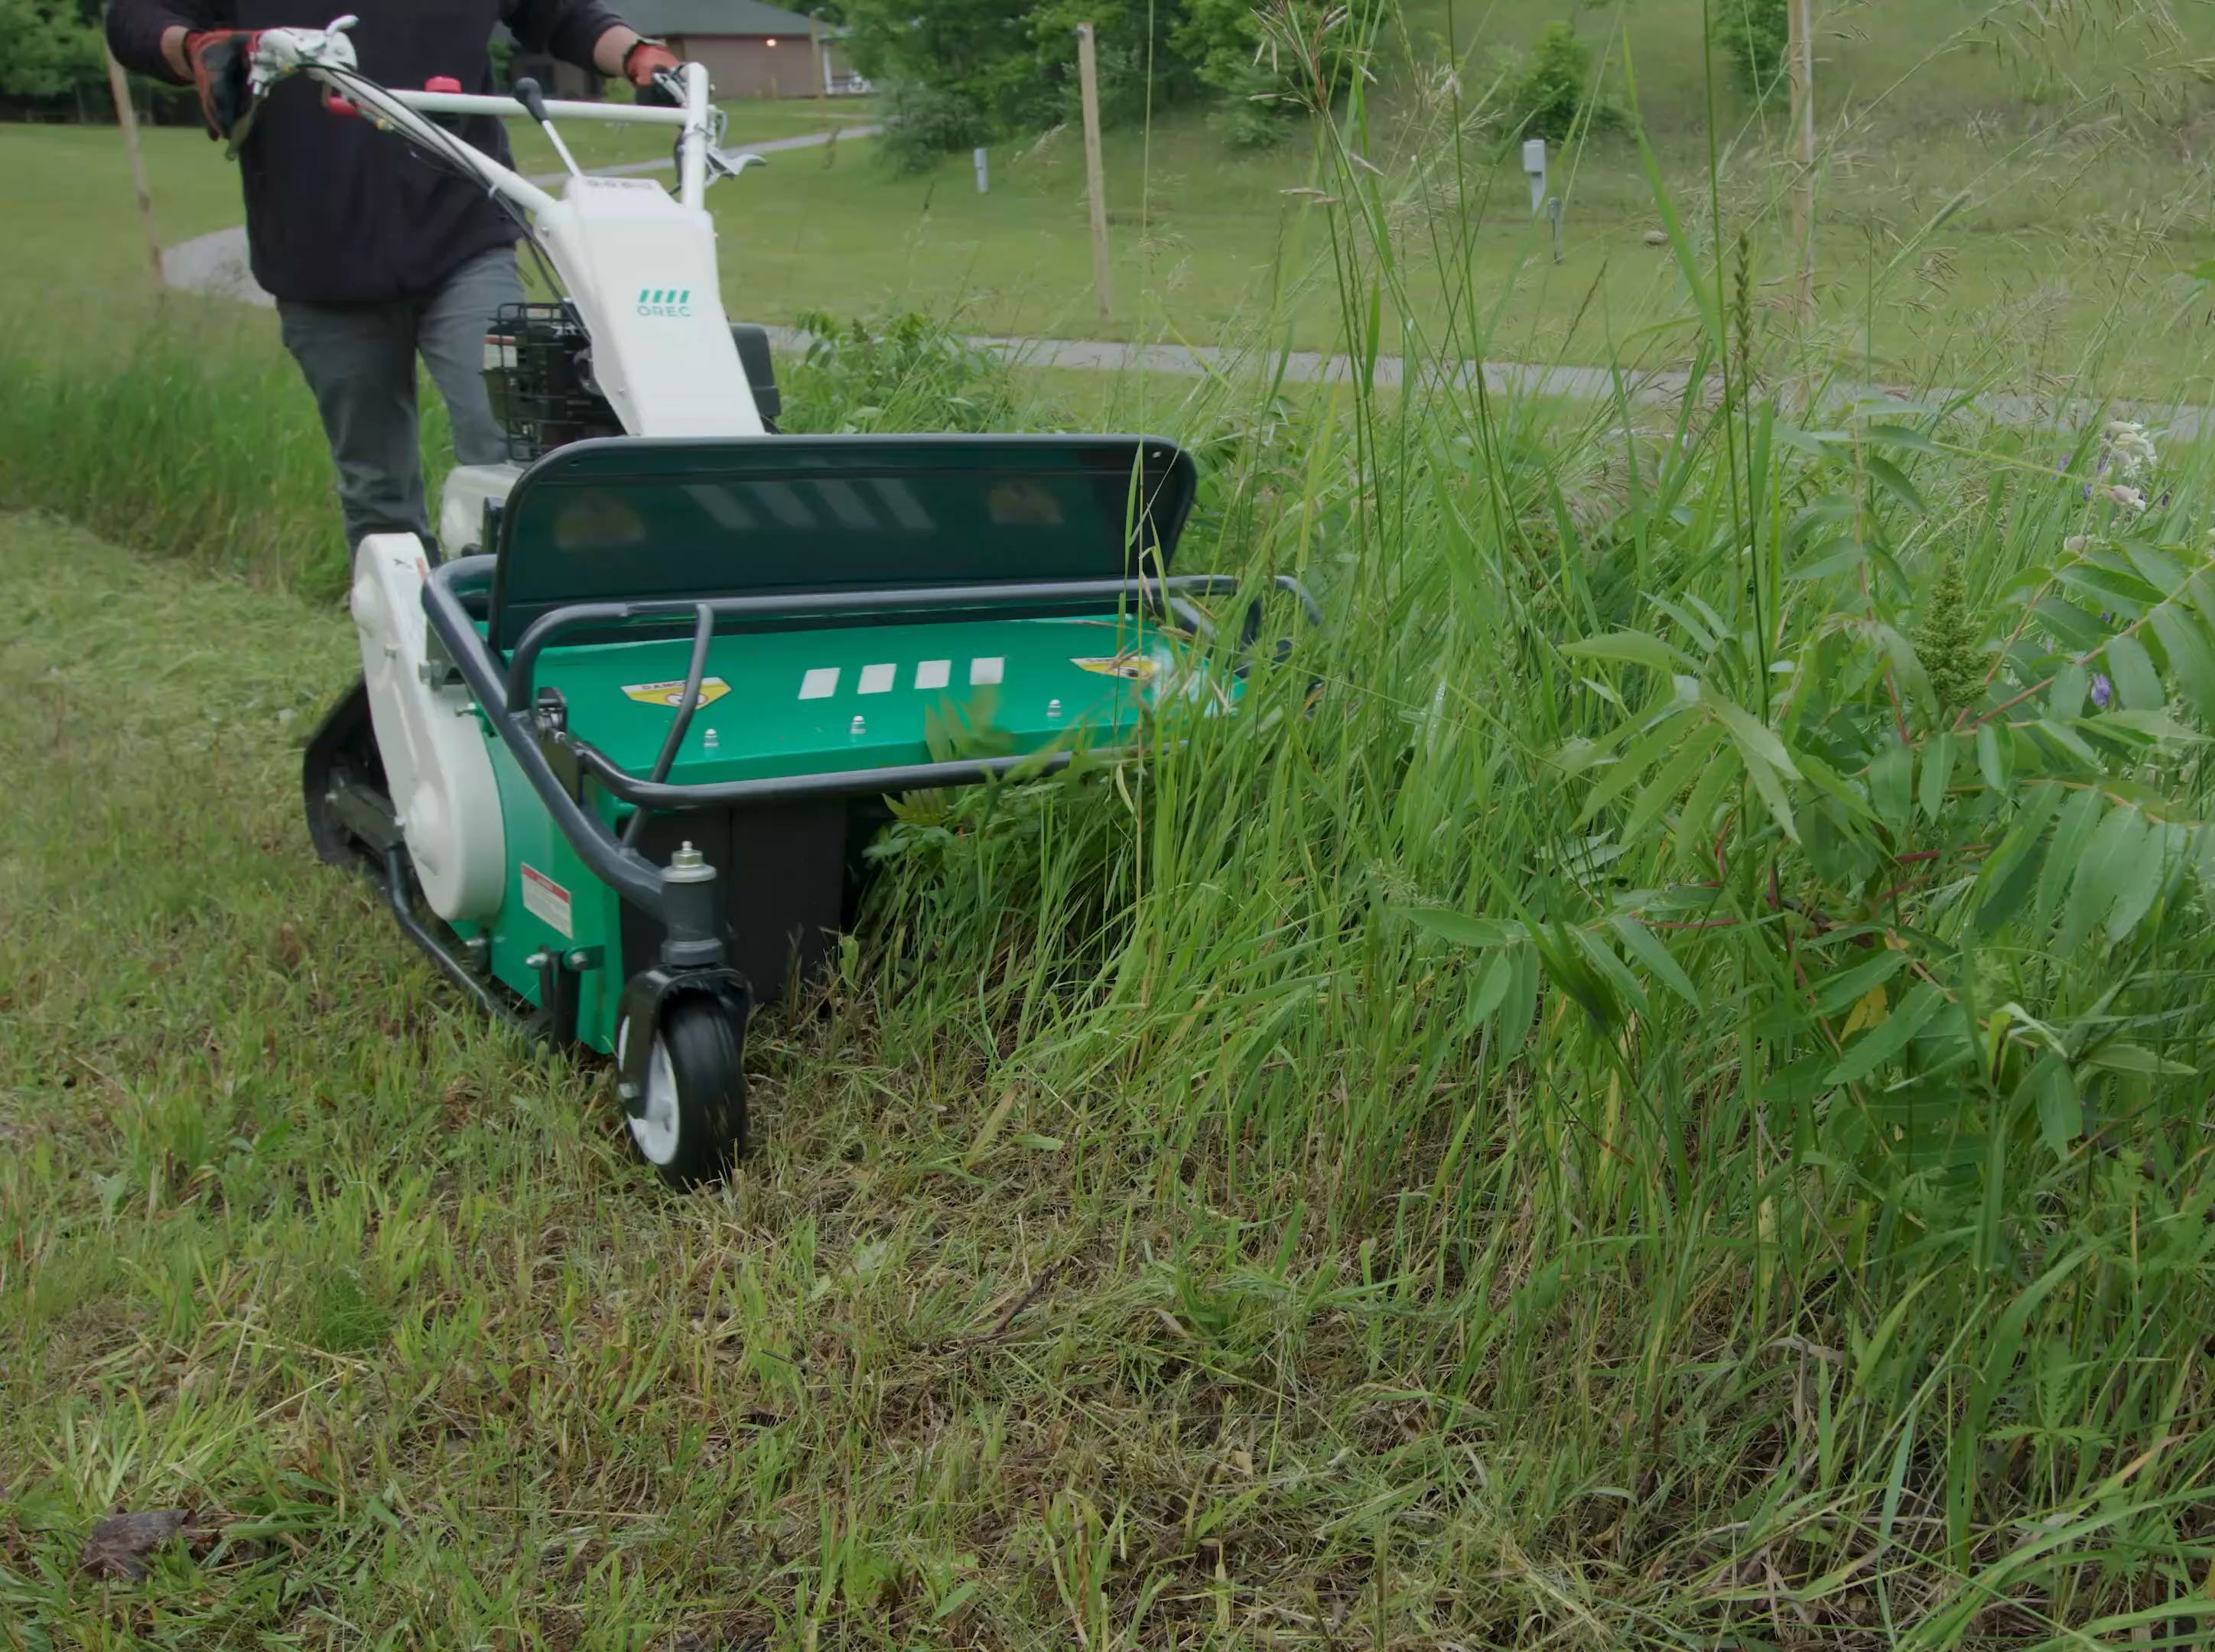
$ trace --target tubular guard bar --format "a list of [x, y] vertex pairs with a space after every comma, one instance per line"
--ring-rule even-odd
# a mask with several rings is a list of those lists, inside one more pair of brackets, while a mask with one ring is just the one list
[[[1132, 603], [1159, 615], [1169, 611], [1180, 597], [1235, 594], [1244, 582], [1225, 574], [799, 593], [627, 603], [580, 603], [553, 609], [530, 623], [504, 668], [469, 616], [462, 593], [489, 586], [496, 558], [482, 554], [451, 560], [431, 570], [422, 596], [429, 624], [561, 834], [595, 875], [641, 911], [666, 921], [664, 871], [581, 807], [558, 777], [542, 748], [532, 710], [536, 661], [554, 637], [570, 629], [640, 621], [692, 621], [697, 642], [712, 632], [712, 622], [862, 613], [895, 617], [1083, 603]], [[616, 796], [646, 809], [676, 810], [804, 796], [847, 795], [970, 783], [1010, 772], [1052, 773], [1071, 760], [1068, 751], [696, 785], [676, 785], [630, 775], [585, 741], [569, 743], [581, 766]], [[1297, 599], [1309, 620], [1320, 623], [1320, 609], [1298, 581], [1279, 574], [1272, 583]]]

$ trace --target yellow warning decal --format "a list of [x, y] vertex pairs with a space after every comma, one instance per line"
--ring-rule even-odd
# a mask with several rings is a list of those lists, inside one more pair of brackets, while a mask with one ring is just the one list
[[[641, 703], [673, 709], [681, 703], [685, 685], [683, 679], [625, 685], [622, 691], [627, 697]], [[727, 682], [718, 677], [707, 677], [703, 679], [698, 703], [706, 705], [728, 693], [730, 690]]]
[[1087, 672], [1136, 681], [1150, 681], [1156, 676], [1157, 662], [1150, 657], [1128, 654], [1114, 656], [1071, 659], [1072, 664]]

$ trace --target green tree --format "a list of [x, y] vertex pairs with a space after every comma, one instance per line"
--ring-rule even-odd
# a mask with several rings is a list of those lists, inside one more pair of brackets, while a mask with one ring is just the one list
[[106, 75], [96, 13], [77, 0], [0, 0], [0, 38], [8, 40], [8, 50], [0, 55], [0, 97], [41, 103], [71, 97], [81, 89], [99, 84]]
[[1506, 107], [1511, 121], [1520, 135], [1562, 143], [1583, 132], [1607, 129], [1623, 124], [1623, 112], [1593, 85], [1591, 47], [1568, 21], [1556, 20], [1542, 30], [1530, 62], [1507, 88]]
[[1740, 87], [1758, 97], [1765, 97], [1776, 89], [1784, 75], [1789, 34], [1788, 0], [1719, 0], [1715, 13], [1715, 40], [1731, 60]]
[[1217, 123], [1234, 144], [1256, 145], [1273, 141], [1285, 133], [1299, 111], [1334, 100], [1344, 88], [1352, 64], [1351, 21], [1346, 9], [1305, 0], [1277, 0], [1259, 8], [1249, 0], [1187, 0], [1169, 36], [1176, 54], [1190, 64], [1195, 79], [1223, 96]]

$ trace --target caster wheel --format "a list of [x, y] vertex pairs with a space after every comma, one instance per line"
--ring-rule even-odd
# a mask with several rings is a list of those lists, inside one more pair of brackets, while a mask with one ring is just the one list
[[645, 1080], [640, 1096], [627, 1104], [629, 1132], [635, 1151], [671, 1187], [684, 1189], [726, 1180], [745, 1143], [746, 1090], [741, 1059], [743, 1025], [718, 998], [689, 994], [669, 1002], [646, 1062]]

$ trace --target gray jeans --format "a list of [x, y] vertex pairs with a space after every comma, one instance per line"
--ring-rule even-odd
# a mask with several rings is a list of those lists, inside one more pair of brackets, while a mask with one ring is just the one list
[[316, 398], [338, 473], [337, 484], [350, 550], [366, 533], [387, 531], [430, 533], [419, 437], [416, 359], [419, 353], [447, 406], [456, 460], [462, 464], [495, 464], [507, 458], [506, 436], [494, 417], [482, 378], [484, 334], [500, 307], [524, 298], [514, 252], [503, 247], [460, 265], [439, 291], [426, 298], [357, 304], [321, 304], [287, 300], [279, 303], [282, 335]]

